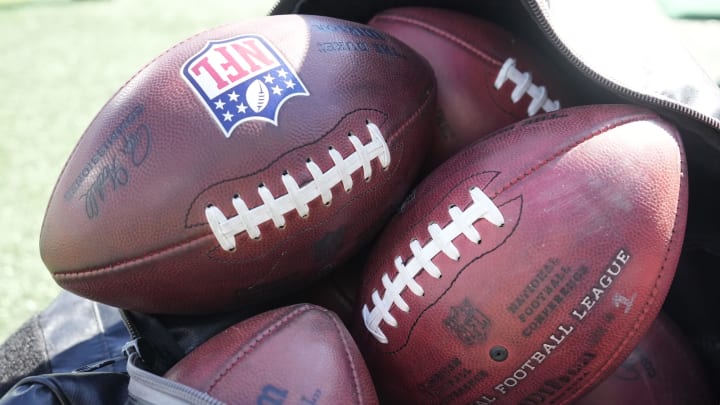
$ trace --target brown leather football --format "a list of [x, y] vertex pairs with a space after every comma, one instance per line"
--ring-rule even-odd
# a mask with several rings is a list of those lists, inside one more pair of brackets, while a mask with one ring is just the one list
[[293, 289], [342, 262], [377, 231], [413, 184], [435, 126], [435, 79], [427, 62], [403, 43], [368, 26], [320, 16], [285, 15], [264, 17], [214, 28], [183, 41], [156, 58], [129, 80], [103, 107], [78, 142], [58, 180], [47, 209], [40, 240], [41, 256], [58, 285], [82, 296], [114, 306], [155, 313], [197, 313], [231, 309], [252, 300], [274, 296]]
[[638, 345], [614, 373], [577, 402], [576, 405], [603, 405], [607, 404], [620, 405], [684, 405], [688, 404], [701, 405], [716, 405], [717, 401], [710, 387], [707, 373], [690, 343], [676, 324], [668, 317], [661, 313]]
[[166, 378], [186, 385], [228, 404], [334, 404], [372, 405], [378, 402], [369, 373], [359, 352], [348, 331], [335, 314], [320, 307], [308, 304], [300, 304], [267, 312], [239, 323], [215, 336], [197, 348], [176, 364], [165, 374]]
[[546, 57], [512, 33], [492, 22], [459, 12], [434, 8], [414, 7], [405, 7], [386, 10], [374, 16], [368, 24], [392, 35], [406, 43], [428, 60], [434, 71], [438, 84], [438, 104], [441, 114], [442, 130], [434, 141], [425, 166], [430, 169], [482, 136], [522, 119], [573, 105], [578, 98], [576, 92]]
[[369, 260], [359, 296], [354, 333], [381, 395], [402, 403], [489, 404], [564, 404], [578, 398], [615, 370], [639, 342], [659, 312], [675, 274], [684, 235], [687, 212], [687, 171], [680, 135], [673, 126], [649, 110], [620, 104], [568, 108], [518, 122], [461, 151], [433, 172], [410, 195], [397, 216], [387, 225]]

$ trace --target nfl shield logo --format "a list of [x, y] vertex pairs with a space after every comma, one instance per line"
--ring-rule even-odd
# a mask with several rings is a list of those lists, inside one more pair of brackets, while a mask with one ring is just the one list
[[294, 96], [310, 94], [296, 73], [273, 46], [265, 39], [257, 35], [244, 35], [220, 41], [210, 41], [205, 48], [186, 62], [181, 69], [181, 74], [212, 114], [228, 138], [237, 125], [249, 120], [262, 120], [277, 125], [277, 118], [280, 108], [286, 100]]

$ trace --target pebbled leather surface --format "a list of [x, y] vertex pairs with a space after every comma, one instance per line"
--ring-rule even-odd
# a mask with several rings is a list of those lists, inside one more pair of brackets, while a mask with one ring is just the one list
[[220, 333], [196, 349], [167, 372], [165, 377], [205, 392], [226, 403], [294, 403], [371, 405], [378, 403], [369, 373], [359, 352], [349, 333], [335, 314], [320, 307], [308, 304], [300, 304], [267, 312], [237, 324]]
[[[346, 260], [357, 247], [373, 235], [414, 181], [434, 126], [435, 80], [427, 63], [405, 45], [363, 25], [316, 16], [273, 16], [235, 23], [205, 31], [173, 47], [138, 72], [103, 107], [76, 146], [56, 184], [41, 231], [40, 250], [42, 258], [58, 284], [74, 293], [117, 307], [152, 313], [202, 313], [230, 310], [248, 302], [262, 300], [298, 287]], [[213, 40], [223, 40], [245, 34], [262, 34], [296, 71], [311, 95], [288, 98], [278, 112], [278, 125], [262, 121], [246, 121], [226, 137], [210, 112], [180, 74], [181, 66]], [[261, 239], [253, 240], [245, 233], [236, 236], [238, 248], [231, 253], [220, 248], [205, 219], [205, 208], [211, 203], [229, 217], [234, 216], [233, 197], [240, 194], [250, 209], [264, 204], [257, 189], [261, 183], [276, 198], [287, 193], [282, 177], [286, 170], [300, 186], [314, 180], [305, 163], [311, 158], [324, 172], [335, 166], [328, 151], [331, 147], [345, 158], [356, 151], [347, 134], [352, 133], [365, 145], [371, 141], [367, 120], [377, 124], [390, 150], [391, 162], [385, 170], [373, 159], [371, 181], [365, 181], [361, 170], [352, 174], [353, 188], [347, 193], [340, 184], [332, 189], [333, 200], [326, 206], [318, 198], [310, 202], [307, 220], [294, 211], [285, 214], [285, 228], [276, 228], [271, 221], [260, 224]]]
[[494, 84], [504, 63], [510, 58], [516, 61], [514, 68], [520, 72], [529, 74], [529, 80], [536, 86], [542, 86], [546, 89], [549, 100], [558, 101], [561, 108], [577, 104], [575, 91], [550, 61], [518, 37], [493, 22], [455, 11], [435, 8], [405, 7], [385, 10], [372, 18], [367, 24], [384, 31], [406, 43], [428, 60], [435, 74], [438, 84], [438, 105], [441, 116], [442, 130], [434, 140], [425, 167], [431, 169], [477, 139], [509, 124], [529, 117], [528, 108], [533, 98], [526, 93], [514, 103], [510, 95], [519, 85], [507, 79], [498, 90]]
[[623, 405], [645, 404], [652, 405], [717, 404], [709, 384], [708, 376], [691, 344], [671, 318], [661, 312], [642, 340], [614, 373], [575, 404], [580, 405], [602, 405], [606, 404]]
[[[675, 128], [648, 110], [630, 106], [610, 105], [572, 108], [513, 124], [458, 154], [437, 169], [414, 190], [401, 211], [386, 228], [369, 261], [360, 294], [353, 330], [380, 392], [401, 403], [467, 403], [481, 399], [498, 404], [512, 404], [541, 397], [558, 404], [571, 402], [614, 370], [640, 340], [662, 306], [675, 272], [684, 235], [687, 208], [687, 175], [682, 144]], [[478, 245], [461, 235], [452, 242], [461, 253], [458, 262], [441, 253], [431, 260], [443, 273], [438, 280], [422, 270], [414, 280], [425, 290], [419, 297], [407, 289], [400, 295], [410, 308], [406, 313], [394, 306], [389, 310], [399, 326], [380, 325], [389, 342], [383, 345], [366, 332], [360, 313], [361, 305], [374, 306], [370, 294], [384, 291], [381, 276], [396, 277], [395, 258], [400, 257], [405, 264], [412, 255], [409, 244], [415, 238], [423, 245], [429, 241], [428, 225], [433, 222], [444, 228], [451, 220], [447, 209], [454, 204], [464, 211], [471, 202], [468, 189], [479, 186], [504, 215], [505, 225], [499, 228], [482, 219], [473, 225], [483, 238]], [[506, 349], [507, 359], [495, 360], [489, 354], [497, 346]]]

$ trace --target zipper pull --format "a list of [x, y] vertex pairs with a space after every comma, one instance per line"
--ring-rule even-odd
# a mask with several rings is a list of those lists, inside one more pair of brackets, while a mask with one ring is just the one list
[[139, 344], [140, 338], [135, 339], [131, 340], [124, 344], [122, 348], [122, 353], [125, 359], [129, 359], [134, 355], [138, 360], [143, 361], [143, 358], [140, 352]]
[[135, 358], [141, 361], [143, 360], [139, 348], [139, 338], [127, 342], [123, 346], [121, 350], [122, 355], [120, 356], [102, 360], [82, 366], [74, 370], [73, 373], [81, 373], [92, 372], [119, 362], [126, 362], [134, 354]]
[[72, 373], [81, 373], [92, 372], [97, 370], [114, 364], [119, 362], [123, 362], [127, 361], [125, 355], [107, 359], [85, 365], [78, 368], [72, 371]]

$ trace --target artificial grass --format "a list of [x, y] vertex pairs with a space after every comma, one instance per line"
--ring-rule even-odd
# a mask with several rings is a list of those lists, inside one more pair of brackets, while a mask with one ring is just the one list
[[720, 1], [716, 0], [658, 0], [658, 3], [667, 15], [674, 18], [710, 19], [715, 19], [720, 18]]
[[38, 245], [39, 233], [46, 205], [60, 171], [80, 135], [110, 96], [147, 62], [173, 44], [197, 32], [224, 23], [266, 14], [276, 0], [175, 0], [171, 1], [139, 0], [73, 1], [68, 0], [0, 0], [0, 152], [0, 341], [4, 340], [33, 313], [44, 308], [59, 291], [40, 259]]

